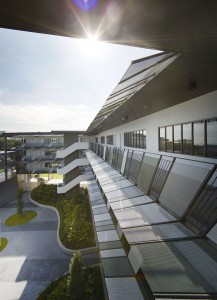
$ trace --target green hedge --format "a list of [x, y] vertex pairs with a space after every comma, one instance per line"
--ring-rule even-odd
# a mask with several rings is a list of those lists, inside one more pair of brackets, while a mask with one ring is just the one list
[[89, 202], [87, 197], [81, 189], [80, 193], [76, 192], [73, 198], [67, 199], [62, 195], [57, 194], [57, 185], [50, 185], [42, 184], [35, 188], [34, 188], [31, 194], [32, 199], [42, 204], [54, 206], [58, 210], [60, 218], [60, 229], [59, 234], [62, 244], [66, 247], [70, 249], [75, 250], [92, 247], [96, 245]]
[[[99, 265], [96, 265], [83, 269], [81, 286], [82, 292], [82, 300], [104, 300], [104, 294], [103, 290], [102, 279]], [[36, 300], [58, 300], [63, 299], [65, 300], [70, 299], [81, 300], [74, 292], [73, 295], [68, 295], [67, 282], [69, 275], [67, 274], [50, 283], [44, 291], [38, 296]]]

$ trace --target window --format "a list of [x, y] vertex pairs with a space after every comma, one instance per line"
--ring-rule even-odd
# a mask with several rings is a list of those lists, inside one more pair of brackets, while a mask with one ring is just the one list
[[181, 125], [183, 126], [183, 154], [193, 155], [192, 154], [192, 124], [190, 123], [186, 124]]
[[124, 146], [129, 147], [140, 148], [145, 149], [146, 147], [146, 130], [137, 130], [139, 131], [128, 132], [124, 133]]
[[197, 121], [189, 123], [181, 124], [171, 126], [159, 127], [159, 151], [171, 152], [189, 155], [210, 157], [211, 158], [217, 158], [217, 118], [214, 119]]
[[101, 139], [101, 144], [105, 144], [105, 136], [102, 136]]
[[110, 145], [113, 145], [113, 135], [110, 135], [106, 137], [106, 143]]
[[205, 136], [204, 121], [200, 121], [202, 122], [194, 122], [193, 125], [193, 131], [194, 149], [194, 155], [197, 156], [205, 156]]
[[174, 135], [174, 142], [173, 149], [175, 153], [182, 153], [182, 144], [181, 140], [182, 142], [181, 131], [181, 125], [176, 125], [173, 127], [174, 133], [173, 131]]
[[212, 120], [208, 120], [206, 125], [207, 133], [207, 156], [213, 158], [217, 158], [217, 119], [210, 119]]
[[95, 140], [96, 143], [98, 143], [98, 137], [96, 137]]
[[173, 133], [172, 126], [168, 126], [170, 127], [166, 127], [166, 151], [169, 152], [173, 152]]
[[159, 144], [159, 149], [160, 151], [164, 151], [166, 150], [165, 145], [166, 138], [165, 133], [165, 127], [161, 128], [160, 127], [159, 133], [160, 131]]

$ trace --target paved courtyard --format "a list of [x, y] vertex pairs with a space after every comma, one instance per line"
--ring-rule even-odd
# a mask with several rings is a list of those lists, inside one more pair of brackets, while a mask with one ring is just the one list
[[27, 192], [24, 196], [25, 205], [25, 209], [34, 209], [37, 213], [37, 217], [30, 222], [21, 226], [15, 227], [8, 227], [4, 225], [4, 221], [11, 215], [16, 213], [16, 202], [12, 201], [0, 209], [0, 236], [8, 239], [8, 245], [0, 254], [0, 300], [14, 300], [18, 299], [25, 300], [31, 300], [35, 299], [39, 292], [44, 289], [50, 281], [68, 271], [68, 268], [71, 256], [64, 254], [60, 249], [57, 243], [56, 233], [57, 227], [57, 217], [55, 212], [49, 209], [37, 207], [29, 202]]

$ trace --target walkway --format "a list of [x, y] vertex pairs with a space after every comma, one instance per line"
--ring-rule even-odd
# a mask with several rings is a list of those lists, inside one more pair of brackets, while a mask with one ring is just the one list
[[56, 233], [57, 225], [57, 217], [55, 212], [49, 209], [37, 207], [30, 203], [28, 199], [28, 195], [27, 192], [24, 196], [25, 200], [25, 209], [34, 209], [38, 214], [36, 218], [29, 223], [16, 227], [8, 227], [4, 225], [4, 222], [8, 217], [16, 212], [16, 205], [15, 201], [11, 202], [0, 209], [0, 215], [1, 229], [0, 227], [1, 236], [7, 238], [9, 242], [7, 247], [0, 253], [0, 295], [1, 300], [15, 300], [19, 299], [24, 300], [31, 300], [35, 299], [39, 292], [45, 288], [50, 281], [68, 271], [69, 262], [71, 257], [63, 253], [60, 249], [57, 243]]

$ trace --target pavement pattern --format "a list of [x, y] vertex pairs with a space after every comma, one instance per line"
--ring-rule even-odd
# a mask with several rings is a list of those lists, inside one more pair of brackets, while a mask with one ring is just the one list
[[[16, 212], [16, 200], [12, 201], [0, 209], [0, 236], [8, 239], [8, 245], [0, 254], [0, 300], [34, 300], [37, 296], [47, 285], [51, 281], [55, 279], [68, 271], [69, 264], [71, 256], [62, 252], [58, 245], [56, 236], [57, 224], [57, 217], [55, 212], [47, 208], [38, 207], [28, 201], [28, 193], [24, 193], [24, 210], [33, 210], [37, 211], [37, 217], [28, 223], [17, 227], [7, 227], [4, 223], [7, 218]], [[90, 257], [89, 261], [95, 261], [94, 257]]]

